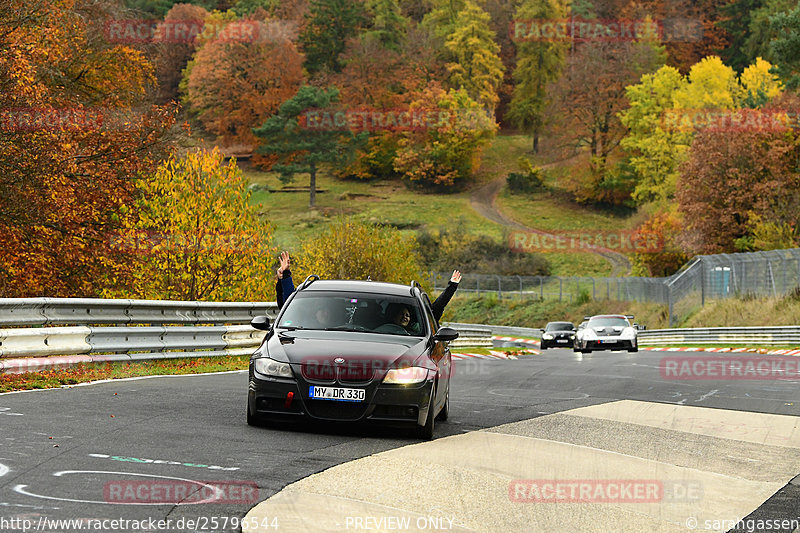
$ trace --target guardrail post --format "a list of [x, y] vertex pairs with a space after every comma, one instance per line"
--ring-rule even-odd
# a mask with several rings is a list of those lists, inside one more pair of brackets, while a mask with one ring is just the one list
[[497, 278], [498, 286], [498, 299], [502, 299], [502, 292], [501, 279], [499, 275], [497, 275], [496, 278]]
[[[544, 301], [543, 294], [543, 277], [539, 275], [540, 287], [540, 300]], [[800, 259], [798, 262], [798, 275], [800, 279]]]
[[563, 295], [563, 280], [560, 276], [559, 278], [559, 301], [562, 301]]
[[592, 299], [595, 300], [596, 300], [596, 282], [594, 278], [592, 278], [592, 283], [593, 287], [592, 292]]
[[674, 309], [674, 305], [672, 291], [672, 287], [669, 285], [667, 285], [668, 312], [669, 322], [669, 328], [673, 327], [675, 324]]

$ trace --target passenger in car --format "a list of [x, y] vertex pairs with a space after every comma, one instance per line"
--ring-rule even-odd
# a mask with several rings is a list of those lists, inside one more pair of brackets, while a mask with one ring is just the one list
[[346, 322], [344, 311], [335, 300], [325, 298], [320, 300], [319, 307], [314, 311], [313, 319], [316, 323], [313, 327], [326, 328], [340, 326]]
[[386, 315], [389, 321], [406, 329], [408, 329], [412, 318], [412, 313], [407, 305], [400, 303], [391, 303], [387, 306]]

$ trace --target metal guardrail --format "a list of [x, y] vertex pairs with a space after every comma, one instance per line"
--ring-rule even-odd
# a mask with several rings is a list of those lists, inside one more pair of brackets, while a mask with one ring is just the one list
[[456, 329], [459, 333], [459, 337], [455, 340], [450, 342], [449, 345], [452, 348], [475, 347], [493, 347], [492, 334], [491, 328], [468, 324], [461, 324], [457, 325], [449, 324], [448, 326]]
[[501, 336], [515, 336], [531, 338], [537, 338], [541, 336], [542, 328], [530, 328], [495, 325], [447, 322], [442, 324], [456, 329], [460, 332], [464, 329], [477, 327], [489, 331], [491, 335]]
[[277, 313], [277, 306], [275, 302], [218, 302], [112, 299], [34, 298], [0, 298], [0, 326], [32, 326], [106, 324], [125, 325], [148, 324], [247, 324], [254, 316], [267, 314], [273, 319]]
[[[52, 365], [66, 365], [84, 362], [113, 361], [249, 354], [261, 344], [265, 333], [248, 325], [252, 317], [265, 314], [274, 319], [278, 310], [275, 302], [235, 302], [221, 303], [174, 301], [32, 298], [28, 299], [0, 299], [0, 326], [11, 326], [0, 330], [0, 371], [22, 371]], [[456, 348], [470, 346], [492, 346], [491, 332], [488, 328], [466, 325], [457, 328], [461, 336], [450, 345]]]
[[739, 344], [762, 345], [800, 345], [800, 326], [779, 326], [775, 327], [726, 327], [704, 328], [683, 328], [639, 331], [639, 345], [705, 344]]

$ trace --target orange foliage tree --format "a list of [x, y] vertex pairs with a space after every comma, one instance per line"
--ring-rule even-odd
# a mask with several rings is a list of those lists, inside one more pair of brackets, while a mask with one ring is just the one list
[[[163, 102], [177, 98], [182, 72], [196, 50], [195, 39], [189, 39], [187, 34], [187, 38], [178, 40], [167, 38], [162, 42], [155, 43], [156, 48], [155, 57], [156, 73], [159, 85], [159, 97]], [[180, 23], [201, 28], [208, 13], [203, 7], [186, 3], [174, 4], [155, 33], [162, 35], [171, 35]]]
[[[220, 37], [209, 40], [198, 50], [188, 69], [186, 100], [206, 130], [217, 135], [224, 146], [238, 144], [253, 147], [256, 143], [256, 139], [251, 128], [258, 126], [278, 110], [280, 104], [295, 95], [303, 80], [302, 56], [291, 41], [280, 36], [274, 39], [237, 40], [225, 37], [223, 32]], [[263, 21], [248, 21], [258, 28], [254, 35], [267, 35], [268, 31]]]
[[6, 297], [55, 296], [87, 297], [96, 295], [123, 264], [109, 244], [109, 235], [122, 224], [121, 207], [130, 204], [136, 193], [133, 177], [152, 170], [168, 148], [165, 136], [174, 119], [170, 108], [149, 106], [146, 94], [154, 88], [153, 67], [139, 51], [104, 40], [103, 23], [113, 17], [122, 17], [107, 5], [86, 0], [58, 0], [46, 3], [28, 0], [7, 0], [0, 7], [0, 110], [0, 294]]

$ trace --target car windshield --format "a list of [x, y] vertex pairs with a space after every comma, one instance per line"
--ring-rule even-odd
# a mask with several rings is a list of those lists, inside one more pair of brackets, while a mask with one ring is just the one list
[[287, 305], [278, 322], [277, 328], [289, 329], [356, 331], [360, 332], [420, 336], [424, 335], [425, 329], [420, 308], [415, 299], [411, 297], [380, 295], [376, 294], [312, 291], [298, 293]]
[[548, 323], [546, 326], [545, 331], [571, 331], [574, 327], [572, 323], [566, 322], [559, 322], [555, 323]]
[[619, 317], [599, 317], [590, 319], [588, 326], [593, 328], [604, 327], [629, 327], [630, 324], [628, 323], [627, 319]]

